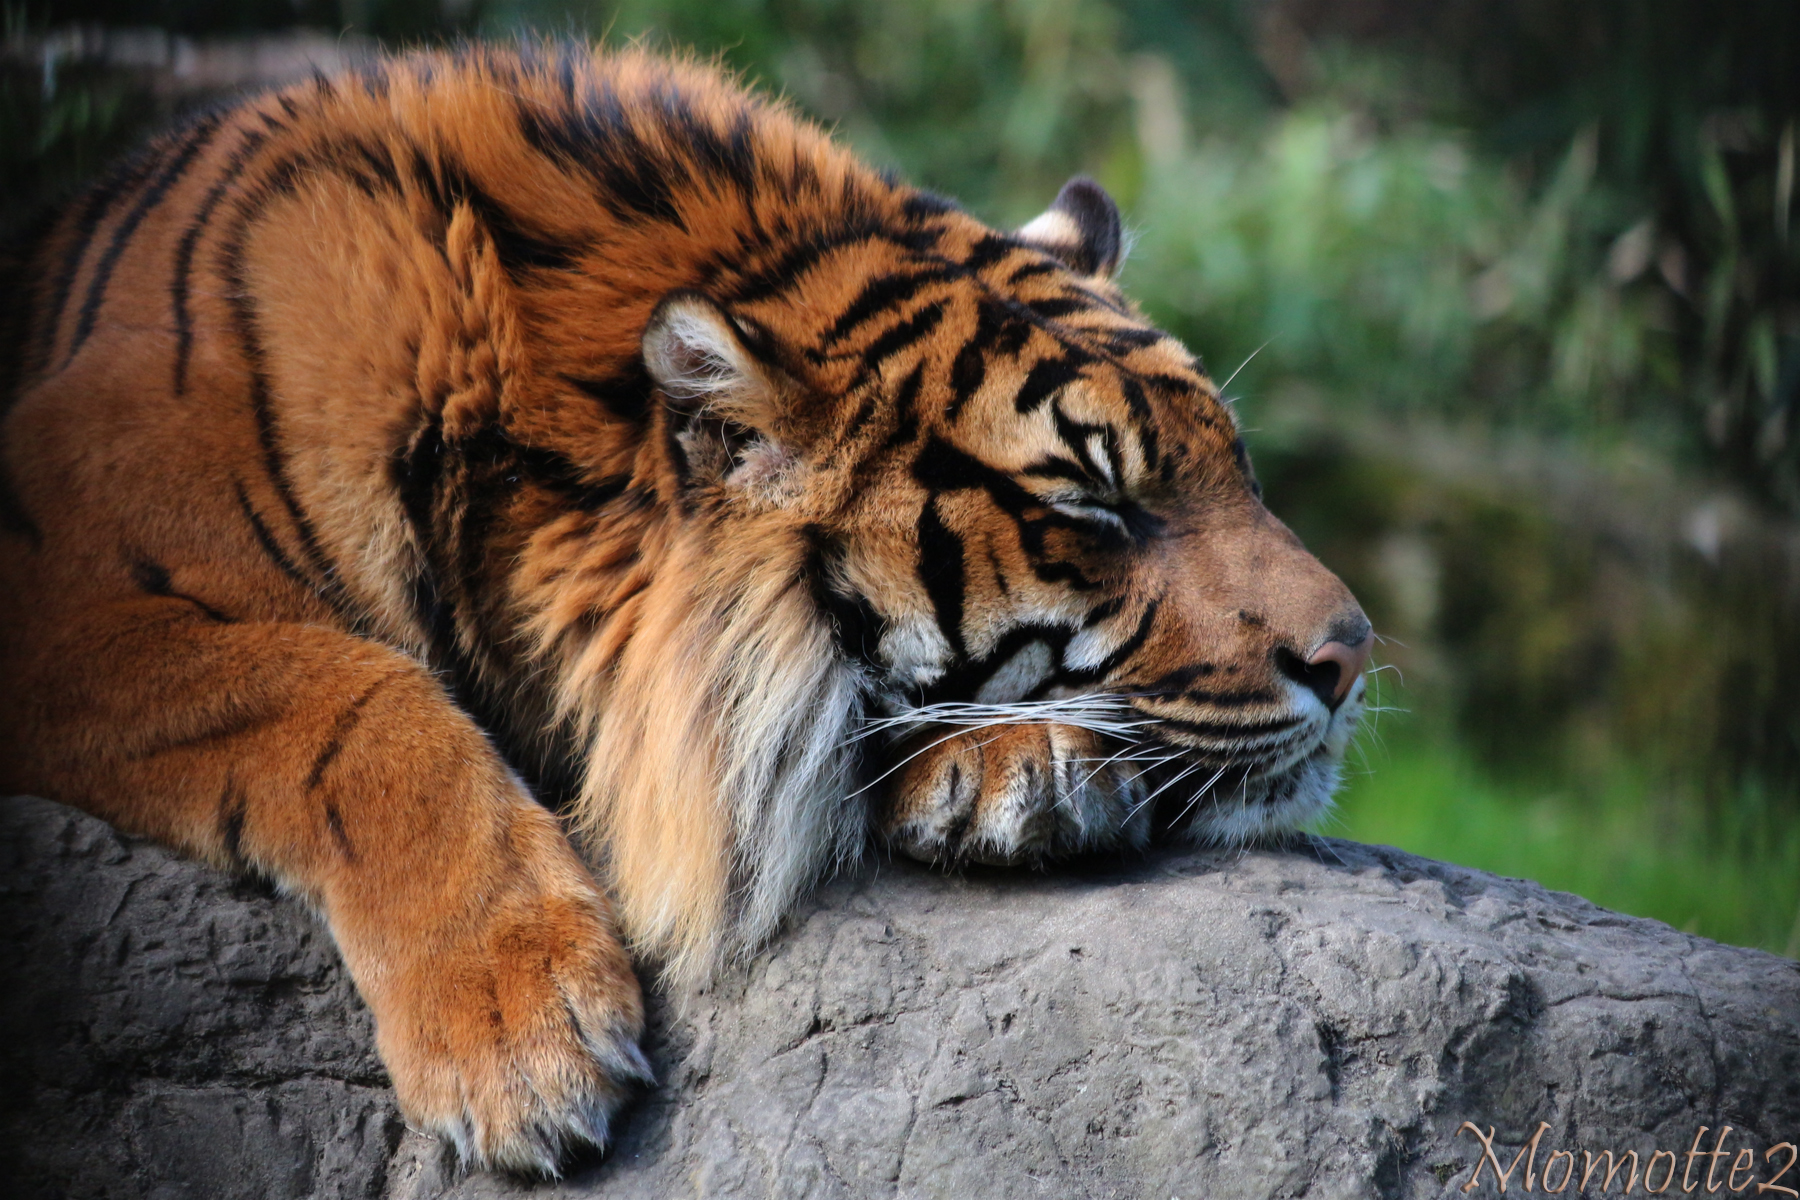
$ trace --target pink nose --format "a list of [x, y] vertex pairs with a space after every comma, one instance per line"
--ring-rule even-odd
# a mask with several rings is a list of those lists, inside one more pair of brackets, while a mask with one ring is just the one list
[[1336, 677], [1328, 703], [1334, 707], [1342, 702], [1366, 668], [1374, 642], [1373, 633], [1368, 633], [1355, 646], [1339, 641], [1328, 641], [1307, 660], [1308, 666], [1317, 670], [1329, 664], [1336, 668]]

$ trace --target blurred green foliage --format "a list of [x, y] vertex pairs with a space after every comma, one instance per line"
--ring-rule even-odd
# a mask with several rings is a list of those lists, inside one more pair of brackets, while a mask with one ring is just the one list
[[[1346, 797], [1343, 831], [1548, 882], [1717, 936], [1800, 953], [1800, 533], [1800, 236], [1793, 213], [1800, 90], [1800, 7], [1787, 0], [1585, 0], [910, 0], [33, 0], [6, 8], [9, 39], [75, 20], [209, 37], [305, 25], [403, 42], [529, 32], [628, 39], [715, 56], [834, 127], [866, 155], [1002, 224], [1026, 221], [1077, 171], [1095, 175], [1121, 200], [1135, 243], [1124, 282], [1152, 315], [1201, 351], [1238, 401], [1273, 506], [1353, 586], [1384, 633], [1388, 706]], [[69, 187], [176, 105], [137, 74], [12, 57], [0, 69], [0, 222]]]
[[1226, 365], [1263, 346], [1240, 380], [1245, 397], [1278, 404], [1290, 390], [1330, 405], [1521, 424], [1604, 443], [1630, 436], [1791, 510], [1800, 507], [1800, 429], [1788, 434], [1800, 388], [1800, 249], [1788, 235], [1800, 86], [1800, 17], [1785, 3], [1646, 5], [1596, 0], [1573, 23], [1538, 5], [1366, 3], [1360, 28], [1333, 19], [1344, 6], [1202, 0], [1183, 5], [1115, 0], [924, 0], [899, 6], [835, 0], [631, 0], [572, 9], [553, 0], [496, 0], [483, 14], [487, 27], [573, 24], [672, 45], [703, 47], [785, 91], [872, 156], [1000, 221], [1024, 221], [1077, 169], [1094, 174], [1120, 197], [1141, 237], [1128, 282], [1152, 313]]

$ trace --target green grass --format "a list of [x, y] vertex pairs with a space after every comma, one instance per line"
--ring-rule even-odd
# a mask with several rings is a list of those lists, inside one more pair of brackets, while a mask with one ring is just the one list
[[1375, 842], [1505, 875], [1534, 879], [1551, 888], [1577, 893], [1607, 908], [1660, 921], [1716, 940], [1800, 956], [1800, 830], [1770, 811], [1775, 807], [1753, 791], [1724, 808], [1735, 816], [1706, 818], [1693, 800], [1658, 789], [1627, 766], [1616, 766], [1591, 778], [1536, 785], [1504, 778], [1485, 768], [1452, 736], [1435, 734], [1419, 717], [1384, 714], [1379, 738], [1365, 735], [1360, 766], [1352, 767], [1336, 813], [1318, 832]]

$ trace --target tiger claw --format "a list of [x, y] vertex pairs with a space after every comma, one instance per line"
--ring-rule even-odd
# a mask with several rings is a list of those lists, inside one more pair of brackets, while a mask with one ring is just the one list
[[479, 902], [426, 925], [404, 944], [405, 954], [390, 959], [374, 996], [379, 1046], [408, 1119], [452, 1143], [463, 1168], [499, 1168], [554, 1178], [568, 1154], [584, 1145], [605, 1147], [618, 1112], [654, 1075], [639, 1045], [644, 1026], [642, 995], [623, 944], [611, 926], [610, 907], [545, 810], [519, 805], [510, 839], [519, 852], [515, 871], [489, 879]]

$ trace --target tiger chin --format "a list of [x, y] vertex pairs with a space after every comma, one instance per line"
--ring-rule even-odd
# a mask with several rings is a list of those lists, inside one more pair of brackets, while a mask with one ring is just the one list
[[576, 1143], [604, 1143], [616, 1108], [648, 1080], [637, 964], [688, 982], [762, 943], [809, 885], [876, 842], [936, 862], [1036, 862], [1168, 836], [1237, 843], [1294, 827], [1323, 811], [1361, 707], [1371, 628], [1348, 591], [1265, 509], [1231, 413], [1193, 354], [1146, 322], [1118, 289], [1120, 217], [1097, 184], [1072, 180], [1042, 217], [1009, 233], [865, 166], [809, 123], [702, 64], [573, 46], [411, 55], [204, 114], [127, 160], [48, 225], [5, 295], [14, 310], [0, 469], [0, 787], [52, 796], [232, 869], [263, 874], [320, 912], [376, 1021], [378, 1045], [408, 1118], [453, 1140], [466, 1162], [552, 1172]]

